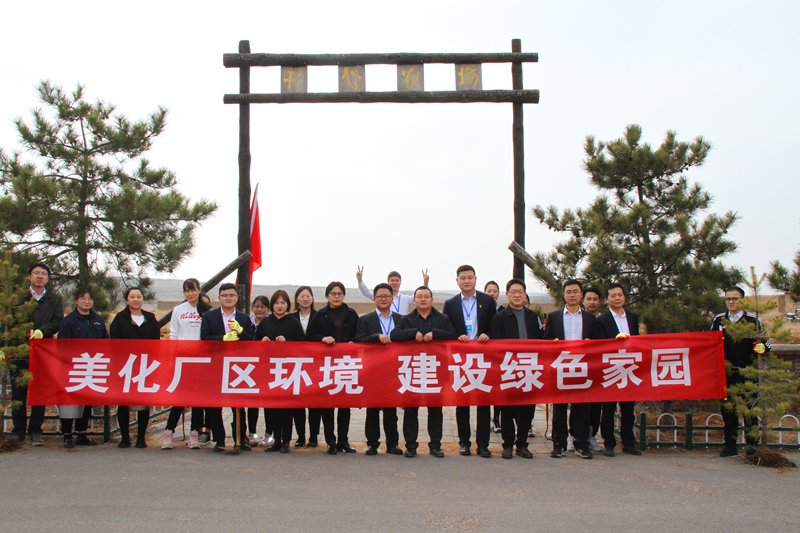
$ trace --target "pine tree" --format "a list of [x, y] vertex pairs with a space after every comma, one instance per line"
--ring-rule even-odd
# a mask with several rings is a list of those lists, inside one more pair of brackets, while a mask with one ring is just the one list
[[790, 296], [794, 301], [800, 303], [800, 251], [798, 251], [794, 259], [794, 268], [791, 272], [783, 265], [778, 260], [771, 263], [772, 270], [768, 277], [769, 284], [773, 288], [784, 292]]
[[[755, 440], [760, 437], [761, 444], [758, 450], [746, 450], [745, 460], [753, 464], [767, 466], [796, 466], [783, 455], [766, 448], [774, 420], [779, 420], [791, 407], [793, 403], [800, 401], [800, 379], [795, 377], [791, 363], [772, 353], [766, 354], [759, 353], [756, 366], [749, 366], [738, 369], [739, 374], [747, 381], [727, 387], [728, 403], [733, 403], [736, 413], [745, 417], [757, 417], [761, 420], [759, 425], [750, 436]], [[757, 343], [765, 343], [771, 339], [780, 342], [788, 342], [791, 333], [783, 328], [783, 319], [776, 315], [771, 321], [762, 323], [760, 318], [763, 314], [775, 309], [778, 305], [775, 301], [762, 299], [760, 292], [766, 275], [758, 277], [751, 266], [749, 279], [743, 281], [752, 292], [752, 297], [741, 299], [738, 304], [740, 310], [755, 314], [757, 319], [755, 324], [742, 320], [734, 324], [727, 319], [723, 320], [727, 332], [735, 342], [751, 339]], [[726, 362], [729, 372], [731, 369], [730, 362]]]
[[532, 271], [558, 302], [564, 301], [560, 284], [568, 278], [577, 278], [599, 287], [617, 281], [628, 288], [628, 304], [635, 308], [650, 333], [693, 331], [709, 328], [708, 311], [722, 305], [718, 290], [739, 280], [742, 274], [736, 269], [723, 266], [718, 259], [736, 250], [736, 245], [725, 236], [738, 219], [735, 213], [711, 214], [701, 221], [700, 215], [710, 207], [713, 198], [697, 184], [690, 182], [685, 175], [688, 170], [702, 166], [712, 145], [700, 136], [691, 143], [678, 142], [676, 132], [668, 131], [662, 144], [654, 151], [649, 144], [641, 144], [642, 130], [638, 125], [628, 125], [624, 137], [608, 142], [597, 142], [593, 136], [586, 137], [584, 169], [589, 173], [590, 183], [602, 192], [587, 209], [565, 210], [562, 214], [554, 205], [546, 209], [537, 205], [532, 211], [540, 222], [555, 231], [568, 233], [569, 239], [557, 244], [552, 252], [534, 254], [537, 265]]
[[[171, 272], [192, 248], [195, 228], [215, 211], [216, 203], [202, 200], [191, 206], [188, 199], [175, 189], [177, 182], [175, 174], [166, 168], [153, 168], [143, 156], [165, 127], [167, 111], [161, 107], [144, 120], [132, 121], [115, 112], [114, 106], [99, 100], [94, 103], [87, 102], [81, 84], [70, 95], [48, 81], [42, 81], [37, 88], [43, 107], [32, 111], [32, 126], [18, 117], [14, 122], [23, 148], [36, 162], [24, 161], [20, 153], [8, 155], [0, 149], [0, 229], [4, 242], [16, 252], [34, 254], [52, 267], [54, 287], [92, 285], [107, 295], [115, 291], [116, 278], [146, 287], [149, 283], [146, 272]], [[104, 303], [100, 297], [96, 306], [102, 309]]]
[[[36, 300], [28, 298], [29, 294], [25, 284], [19, 283], [18, 266], [12, 262], [12, 255], [10, 251], [6, 251], [3, 259], [0, 263], [0, 332], [2, 339], [0, 346], [0, 382], [2, 390], [0, 397], [0, 404], [4, 413], [9, 403], [6, 393], [10, 378], [17, 370], [16, 361], [27, 358], [29, 353], [28, 335], [32, 326], [30, 316], [36, 304]], [[0, 451], [9, 451], [19, 447], [16, 440], [0, 435]], [[24, 382], [30, 380], [30, 374], [26, 369], [19, 378]], [[11, 402], [11, 409], [20, 408], [21, 402]]]

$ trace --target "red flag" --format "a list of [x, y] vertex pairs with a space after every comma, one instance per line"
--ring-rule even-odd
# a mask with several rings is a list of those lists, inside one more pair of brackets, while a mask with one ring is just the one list
[[261, 267], [262, 263], [260, 227], [259, 212], [257, 195], [258, 189], [258, 184], [256, 184], [250, 211], [250, 250], [252, 254], [250, 261], [250, 286], [252, 289], [252, 277], [254, 271]]

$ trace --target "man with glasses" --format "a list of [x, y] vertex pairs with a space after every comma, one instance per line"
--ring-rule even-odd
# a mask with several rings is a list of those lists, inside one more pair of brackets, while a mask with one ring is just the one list
[[[30, 316], [30, 321], [34, 324], [30, 336], [33, 339], [52, 338], [58, 331], [61, 322], [64, 316], [62, 298], [54, 292], [46, 289], [51, 273], [50, 268], [40, 262], [29, 267], [28, 274], [30, 296], [26, 300], [35, 299], [37, 303]], [[13, 429], [11, 433], [20, 442], [24, 442], [26, 434], [26, 428], [33, 446], [43, 446], [42, 429], [45, 412], [45, 406], [32, 406], [29, 425], [27, 415], [27, 396], [28, 388], [27, 384], [18, 384], [17, 381], [28, 368], [28, 360], [14, 360], [16, 369], [11, 376], [11, 389], [12, 401], [18, 401], [22, 404], [17, 408], [12, 410]]]
[[[548, 314], [544, 335], [544, 339], [561, 340], [573, 340], [596, 339], [598, 334], [596, 318], [593, 314], [581, 309], [580, 305], [582, 297], [582, 286], [578, 280], [571, 279], [564, 282], [565, 307]], [[573, 429], [574, 439], [575, 455], [584, 459], [592, 459], [593, 455], [589, 448], [589, 417], [590, 411], [588, 403], [572, 403], [569, 418], [569, 426]], [[553, 404], [553, 428], [552, 432], [553, 446], [551, 457], [560, 458], [565, 456], [568, 436], [567, 423], [567, 416], [568, 404]]]
[[[764, 344], [747, 338], [735, 343], [726, 330], [726, 320], [735, 323], [743, 320], [756, 325], [758, 320], [754, 314], [746, 313], [739, 309], [739, 302], [745, 295], [744, 291], [738, 286], [731, 286], [725, 290], [725, 301], [728, 311], [715, 316], [711, 331], [723, 331], [725, 359], [732, 364], [733, 368], [727, 377], [727, 387], [747, 381], [739, 373], [739, 369], [746, 366], [754, 366], [755, 360], [755, 354], [762, 354], [770, 350], [769, 339]], [[732, 401], [722, 408], [725, 445], [719, 457], [729, 457], [738, 455], [736, 444], [739, 430], [739, 417], [736, 413], [734, 405]], [[758, 438], [754, 434], [757, 428], [758, 422], [757, 417], [745, 417], [745, 442], [753, 453], [758, 443]], [[747, 398], [748, 403], [753, 401]]]
[[[391, 342], [390, 338], [391, 332], [401, 323], [403, 316], [391, 310], [393, 299], [393, 289], [388, 283], [380, 283], [373, 290], [376, 311], [359, 317], [356, 332], [356, 342], [372, 342], [386, 344]], [[380, 442], [380, 412], [383, 411], [383, 425], [386, 441], [387, 454], [402, 455], [403, 451], [398, 447], [399, 437], [397, 426], [397, 407], [375, 408], [371, 407], [366, 410], [365, 432], [368, 448], [365, 455], [377, 455]]]
[[[402, 281], [401, 275], [396, 271], [391, 271], [387, 277], [387, 282], [392, 289], [393, 295], [391, 306], [391, 310], [401, 315], [406, 315], [410, 306], [414, 301], [411, 296], [401, 294], [399, 292]], [[359, 266], [356, 274], [359, 288], [362, 294], [369, 299], [373, 299], [373, 293], [363, 281], [363, 273], [364, 267]], [[429, 276], [426, 269], [422, 271], [424, 287], [429, 285]]]
[[[421, 343], [436, 340], [452, 340], [457, 337], [457, 333], [447, 315], [441, 313], [433, 307], [433, 299], [431, 290], [426, 286], [416, 288], [414, 295], [415, 310], [402, 318], [401, 324], [392, 331], [390, 337], [393, 342], [414, 341]], [[419, 422], [418, 417], [419, 407], [405, 407], [404, 411], [403, 432], [406, 448], [405, 457], [410, 458], [417, 457]], [[437, 458], [443, 458], [444, 454], [441, 448], [441, 442], [443, 430], [443, 411], [441, 406], [437, 407], [428, 407], [428, 415], [427, 428], [430, 439], [429, 446], [429, 453]]]
[[[246, 340], [253, 340], [255, 331], [249, 316], [235, 308], [239, 298], [235, 284], [225, 283], [219, 287], [219, 295], [220, 307], [204, 313], [201, 322], [201, 340], [231, 341]], [[206, 408], [207, 417], [213, 430], [216, 443], [213, 451], [218, 452], [224, 451], [226, 434], [222, 420], [222, 407]], [[244, 408], [232, 408], [233, 416], [234, 441], [239, 443], [239, 449], [247, 451], [251, 449], [246, 434], [246, 426], [244, 420], [244, 412]]]
[[[492, 339], [542, 339], [542, 325], [536, 313], [524, 307], [526, 296], [526, 287], [524, 281], [515, 278], [509, 281], [506, 286], [506, 295], [510, 304], [492, 318]], [[522, 405], [500, 406], [500, 423], [503, 442], [503, 451], [501, 457], [505, 459], [512, 459], [514, 446], [516, 443], [516, 455], [528, 459], [532, 459], [533, 455], [528, 449], [527, 438], [535, 412], [535, 404], [531, 405]]]

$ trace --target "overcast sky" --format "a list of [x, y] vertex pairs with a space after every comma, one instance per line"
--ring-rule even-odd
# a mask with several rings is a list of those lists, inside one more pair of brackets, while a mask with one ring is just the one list
[[[90, 97], [112, 102], [131, 119], [141, 119], [161, 105], [169, 109], [168, 126], [148, 158], [177, 172], [181, 190], [193, 199], [215, 199], [221, 207], [198, 231], [196, 248], [173, 276], [207, 279], [237, 255], [238, 108], [223, 104], [223, 94], [238, 92], [238, 70], [223, 68], [222, 54], [237, 52], [238, 40], [249, 39], [253, 53], [509, 52], [512, 38], [521, 38], [523, 52], [538, 52], [540, 63], [524, 65], [524, 88], [541, 90], [541, 103], [525, 105], [526, 206], [554, 204], [562, 209], [587, 206], [597, 195], [582, 168], [584, 139], [589, 133], [604, 141], [619, 137], [627, 124], [640, 123], [646, 141], [657, 146], [671, 128], [686, 142], [701, 134], [715, 146], [703, 168], [688, 173], [714, 197], [713, 212], [737, 211], [742, 219], [729, 236], [741, 246], [725, 263], [767, 271], [771, 259], [789, 263], [800, 244], [796, 134], [799, 119], [799, 2], [670, 1], [647, 2], [429, 1], [400, 2], [243, 2], [233, 5], [174, 2], [17, 2], [4, 4], [0, 49], [3, 95], [0, 101], [0, 145], [9, 152], [19, 146], [11, 120], [36, 106], [35, 85], [46, 78], [71, 90], [80, 81]], [[455, 268], [464, 262], [475, 265], [480, 284], [493, 278], [503, 282], [511, 276], [512, 256], [507, 247], [513, 238], [511, 104], [265, 104], [252, 106], [252, 186], [259, 184], [264, 263], [253, 283], [324, 285], [335, 279], [354, 287], [356, 265], [366, 265], [365, 280], [371, 285], [383, 280], [388, 270], [400, 270], [408, 290], [421, 283], [420, 269], [428, 268], [433, 288], [454, 289]], [[526, 239], [529, 252], [546, 251], [562, 237], [541, 227], [529, 215]], [[455, 76], [451, 65], [429, 65], [424, 72], [426, 90], [453, 90]], [[395, 66], [366, 66], [366, 90], [395, 90]], [[251, 92], [279, 92], [279, 67], [252, 69]], [[316, 67], [309, 70], [309, 91], [336, 91], [336, 67]], [[484, 89], [511, 89], [510, 65], [484, 65]]]

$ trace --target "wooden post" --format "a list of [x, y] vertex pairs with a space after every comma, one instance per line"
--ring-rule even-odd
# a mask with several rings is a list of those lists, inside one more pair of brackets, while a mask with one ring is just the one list
[[[514, 172], [514, 239], [521, 249], [525, 249], [525, 204], [524, 193], [525, 189], [523, 107], [523, 103], [513, 103], [513, 123], [512, 128]], [[511, 68], [512, 72], [512, 90], [519, 91], [523, 90], [522, 62], [512, 62]], [[515, 254], [513, 264], [513, 277], [523, 280], [525, 279], [525, 267], [523, 261]], [[521, 53], [521, 39], [512, 39], [512, 53]]]
[[[250, 145], [250, 109], [248, 103], [239, 103], [239, 152], [238, 156], [239, 176], [239, 219], [238, 242], [238, 254], [242, 254], [250, 249], [250, 198], [251, 194], [250, 171], [251, 160]], [[243, 309], [245, 313], [249, 313], [250, 289], [250, 261], [245, 261], [238, 269], [238, 276], [239, 283], [244, 285], [244, 304]], [[250, 94], [250, 66], [241, 66], [239, 70], [240, 86], [239, 94]], [[239, 54], [250, 54], [250, 44], [248, 40], [241, 40], [239, 44]]]
[[512, 241], [508, 247], [508, 248], [514, 255], [516, 260], [519, 260], [523, 265], [527, 265], [529, 268], [533, 269], [535, 265], [535, 261], [533, 257], [525, 251], [526, 250], [515, 241]]

